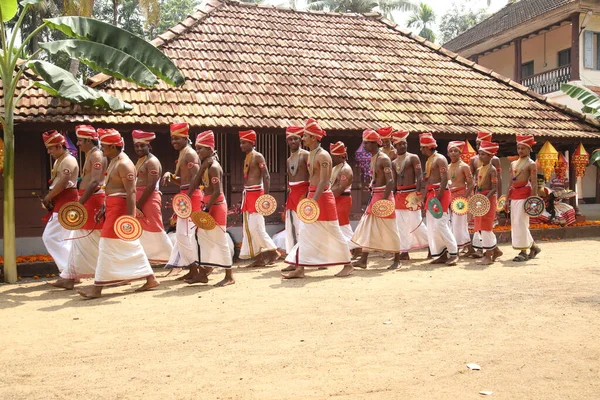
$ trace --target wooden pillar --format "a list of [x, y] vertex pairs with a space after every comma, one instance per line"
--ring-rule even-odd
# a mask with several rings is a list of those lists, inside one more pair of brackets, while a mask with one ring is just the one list
[[515, 61], [514, 68], [514, 80], [519, 83], [521, 83], [522, 79], [522, 55], [521, 44], [522, 38], [520, 37], [515, 39], [515, 53], [514, 57]]
[[571, 52], [570, 56], [571, 60], [571, 74], [570, 81], [576, 81], [580, 79], [580, 72], [579, 67], [580, 63], [579, 40], [579, 34], [580, 26], [579, 22], [580, 16], [579, 11], [571, 16], [572, 27], [571, 36]]

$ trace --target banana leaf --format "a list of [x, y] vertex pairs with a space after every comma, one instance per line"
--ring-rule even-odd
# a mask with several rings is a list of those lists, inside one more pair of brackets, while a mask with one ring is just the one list
[[590, 158], [590, 165], [596, 164], [596, 165], [600, 167], [600, 149], [595, 149]]
[[159, 82], [152, 72], [143, 64], [126, 53], [112, 47], [99, 43], [75, 39], [70, 39], [45, 43], [41, 43], [39, 46], [52, 54], [63, 53], [67, 55], [71, 58], [78, 59], [93, 69], [107, 74], [120, 79], [123, 79], [144, 87], [153, 87]]
[[173, 86], [180, 86], [184, 84], [185, 80], [183, 76], [175, 64], [163, 53], [157, 48], [148, 42], [127, 31], [104, 22], [91, 18], [68, 16], [54, 18], [44, 20], [50, 28], [58, 30], [62, 32], [68, 36], [99, 43], [118, 49], [136, 59], [145, 65], [157, 76], [162, 80]]
[[80, 84], [71, 73], [50, 63], [40, 60], [34, 60], [27, 65], [36, 73], [42, 77], [45, 81], [35, 81], [34, 85], [45, 90], [52, 95], [66, 99], [74, 103], [96, 107], [105, 108], [115, 111], [125, 111], [133, 109], [131, 105], [115, 97]]
[[591, 114], [595, 117], [600, 117], [600, 98], [597, 94], [586, 88], [577, 85], [569, 84], [561, 84], [561, 90], [570, 97], [575, 99], [581, 101], [584, 106], [582, 109], [582, 112]]
[[0, 11], [2, 22], [6, 22], [11, 20], [16, 14], [18, 9], [17, 0], [0, 0]]

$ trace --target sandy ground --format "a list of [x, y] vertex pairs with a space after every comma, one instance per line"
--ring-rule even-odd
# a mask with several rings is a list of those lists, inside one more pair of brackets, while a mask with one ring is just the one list
[[[388, 272], [384, 258], [373, 258], [370, 268], [349, 278], [332, 278], [337, 269], [311, 272], [306, 280], [281, 281], [278, 266], [264, 269], [236, 269], [237, 284], [226, 288], [187, 285], [165, 278], [157, 291], [132, 295], [132, 287], [110, 288], [102, 300], [83, 301], [73, 292], [52, 290], [39, 280], [13, 285], [0, 285], [0, 399], [321, 399], [325, 398], [344, 399], [600, 399], [600, 269], [598, 265], [598, 240], [541, 243], [543, 250], [538, 259], [525, 263], [499, 262], [486, 268], [469, 261], [454, 267], [434, 267], [423, 261], [425, 253], [415, 253], [417, 259], [396, 272]], [[479, 363], [481, 371], [468, 370], [466, 363]], [[506, 246], [501, 247], [512, 258], [514, 252]], [[491, 396], [482, 396], [479, 391], [492, 391]], [[219, 273], [211, 281], [221, 280]]]

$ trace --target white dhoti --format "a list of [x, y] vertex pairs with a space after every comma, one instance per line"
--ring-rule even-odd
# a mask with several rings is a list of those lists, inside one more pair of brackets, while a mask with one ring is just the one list
[[394, 253], [400, 252], [400, 239], [397, 224], [395, 218], [383, 218], [377, 217], [371, 214], [364, 214], [359, 223], [352, 237], [352, 242], [358, 246], [366, 250], [376, 250]]
[[452, 232], [456, 240], [458, 248], [461, 248], [471, 243], [470, 234], [468, 228], [468, 214], [460, 215], [451, 212], [450, 215], [451, 226]]
[[250, 259], [255, 257], [264, 252], [273, 251], [277, 249], [277, 247], [267, 233], [263, 215], [257, 213], [243, 212], [243, 239], [240, 254], [240, 259]]
[[299, 227], [300, 221], [295, 211], [291, 210], [286, 210], [285, 215], [285, 247], [286, 253], [290, 252], [294, 245], [297, 243], [298, 239]]
[[213, 230], [197, 229], [197, 241], [199, 248], [199, 264], [203, 266], [208, 266], [226, 268], [231, 268], [232, 264], [232, 256], [228, 238], [229, 236], [226, 231], [226, 226], [216, 226]]
[[98, 262], [95, 273], [95, 285], [108, 285], [131, 281], [138, 279], [144, 279], [154, 274], [148, 260], [139, 240], [130, 241], [101, 237], [99, 243], [99, 253]]
[[273, 235], [272, 239], [278, 250], [286, 251], [287, 254], [286, 245], [286, 241], [287, 231], [285, 230], [281, 230], [283, 231], [278, 232], [274, 235]]
[[450, 229], [448, 212], [444, 212], [441, 218], [437, 219], [433, 217], [430, 212], [427, 212], [426, 220], [427, 224], [428, 240], [430, 252], [433, 257], [438, 257], [444, 254], [447, 250], [450, 256], [456, 256], [458, 253], [458, 248], [456, 240]]
[[196, 227], [189, 217], [185, 219], [177, 217], [177, 223], [175, 236], [176, 240], [165, 268], [187, 268], [198, 260], [198, 247], [195, 235]]
[[400, 239], [400, 252], [404, 253], [413, 250], [427, 248], [428, 246], [428, 241], [427, 226], [422, 221], [422, 217], [421, 210], [414, 210], [396, 209], [396, 218]]
[[74, 231], [73, 236], [74, 239], [70, 241], [72, 245], [68, 260], [68, 267], [60, 272], [60, 277], [64, 279], [77, 279], [94, 277], [99, 255], [99, 247], [101, 231], [97, 229], [91, 231], [81, 229]]
[[339, 226], [342, 233], [348, 244], [349, 250], [352, 250], [361, 247], [352, 242], [352, 238], [354, 234], [354, 232], [350, 224], [346, 224], [346, 225]]
[[511, 199], [510, 207], [512, 247], [517, 250], [527, 250], [533, 245], [534, 241], [529, 230], [529, 215], [525, 213], [524, 206], [526, 199], [517, 200]]
[[497, 246], [497, 239], [493, 231], [483, 231], [482, 229], [481, 234], [483, 249], [486, 251], [495, 249]]
[[48, 252], [52, 257], [58, 268], [61, 273], [68, 268], [69, 256], [72, 245], [72, 240], [64, 240], [72, 237], [73, 232], [62, 227], [58, 220], [58, 213], [54, 212], [47, 223], [42, 236], [43, 242]]
[[472, 247], [477, 250], [479, 250], [483, 249], [483, 243], [481, 234], [479, 231], [475, 231], [473, 235], [472, 242]]
[[299, 241], [287, 255], [285, 259], [286, 263], [299, 266], [307, 266], [312, 267], [342, 265], [350, 264], [350, 252], [346, 240], [341, 231], [337, 221], [318, 221], [310, 224], [300, 223]]
[[142, 246], [143, 247], [149, 261], [154, 262], [167, 263], [173, 250], [173, 246], [165, 231], [159, 232], [152, 232], [144, 231], [139, 239]]

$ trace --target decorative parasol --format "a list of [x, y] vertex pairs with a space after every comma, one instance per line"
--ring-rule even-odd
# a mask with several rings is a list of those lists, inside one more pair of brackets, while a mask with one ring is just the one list
[[555, 166], [558, 161], [558, 152], [550, 142], [546, 141], [540, 150], [537, 155], [537, 160], [544, 175], [545, 180], [548, 181], [552, 175]]
[[305, 223], [313, 223], [317, 221], [320, 214], [320, 208], [317, 202], [312, 199], [306, 198], [301, 200], [298, 204], [296, 212], [300, 220]]
[[61, 226], [68, 230], [77, 230], [84, 226], [88, 219], [88, 215], [87, 211], [83, 205], [78, 202], [74, 201], [73, 202], [69, 202], [63, 205], [59, 211], [58, 216], [58, 220]]
[[586, 150], [581, 142], [573, 154], [571, 158], [571, 162], [572, 162], [575, 170], [575, 174], [577, 178], [583, 178], [585, 174], [586, 168], [590, 160], [590, 154]]
[[485, 195], [481, 194], [475, 194], [469, 199], [468, 204], [469, 211], [473, 216], [480, 217], [485, 215], [490, 211], [491, 204], [489, 200]]
[[477, 153], [471, 145], [469, 141], [465, 139], [465, 146], [463, 151], [461, 155], [461, 160], [468, 164], [469, 164], [471, 158], [477, 154]]
[[385, 218], [391, 216], [395, 211], [395, 204], [389, 200], [383, 199], [375, 202], [373, 205], [371, 210], [374, 216], [381, 218]]
[[554, 170], [556, 177], [559, 181], [564, 181], [566, 177], [566, 173], [568, 169], [568, 162], [561, 151], [558, 154], [558, 160], [555, 166]]
[[255, 207], [258, 213], [264, 216], [268, 216], [274, 213], [277, 207], [277, 201], [273, 196], [268, 194], [263, 195], [259, 196], [255, 203]]
[[468, 199], [464, 197], [458, 197], [453, 200], [451, 204], [451, 208], [454, 214], [459, 215], [463, 215], [467, 213], [468, 211]]
[[134, 217], [127, 215], [125, 215], [120, 217], [115, 221], [114, 226], [114, 230], [116, 235], [121, 239], [127, 241], [133, 241], [142, 236], [143, 230], [139, 221]]

